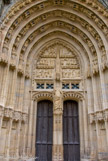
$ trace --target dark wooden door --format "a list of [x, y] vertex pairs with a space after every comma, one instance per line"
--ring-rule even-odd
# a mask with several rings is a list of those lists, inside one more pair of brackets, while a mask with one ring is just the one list
[[64, 104], [63, 122], [63, 136], [64, 152], [64, 161], [80, 161], [80, 149], [79, 132], [79, 125], [78, 108], [78, 103], [75, 101], [65, 101]]
[[53, 105], [51, 101], [48, 101], [44, 100], [46, 101], [42, 101], [38, 103], [37, 112], [37, 119], [36, 136], [36, 157], [37, 157], [36, 161], [52, 161], [52, 149], [53, 133]]

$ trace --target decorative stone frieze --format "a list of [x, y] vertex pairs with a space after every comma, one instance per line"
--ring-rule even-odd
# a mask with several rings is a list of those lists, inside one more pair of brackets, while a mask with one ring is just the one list
[[27, 123], [28, 119], [28, 114], [26, 113], [24, 113], [20, 111], [16, 111], [10, 108], [5, 108], [7, 107], [3, 108], [1, 105], [0, 107], [0, 116], [3, 116], [4, 118], [11, 119], [17, 121], [22, 121], [26, 123]]
[[92, 113], [89, 114], [90, 125], [91, 124], [97, 122], [99, 122], [108, 121], [108, 109], [100, 111], [99, 111]]

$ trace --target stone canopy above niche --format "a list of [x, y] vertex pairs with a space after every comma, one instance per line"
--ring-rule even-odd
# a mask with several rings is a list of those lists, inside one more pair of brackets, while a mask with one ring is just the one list
[[32, 79], [56, 79], [56, 78], [59, 74], [60, 80], [65, 79], [76, 79], [80, 78], [80, 66], [78, 57], [76, 55], [75, 51], [73, 51], [66, 47], [60, 44], [55, 44], [53, 45], [52, 45], [46, 49], [40, 52], [38, 59], [36, 60], [36, 64], [35, 64], [33, 72], [34, 72], [34, 78]]

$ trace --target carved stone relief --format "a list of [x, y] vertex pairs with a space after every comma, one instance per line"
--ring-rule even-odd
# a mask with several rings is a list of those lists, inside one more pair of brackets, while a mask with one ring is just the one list
[[69, 78], [73, 79], [81, 77], [80, 76], [80, 67], [78, 57], [76, 57], [75, 51], [72, 51], [66, 47], [60, 44], [56, 44], [54, 45], [53, 45], [43, 51], [40, 52], [38, 60], [36, 60], [36, 65], [35, 65], [33, 73], [34, 73], [33, 78], [34, 76], [33, 80], [38, 79], [47, 78], [45, 79], [55, 78], [53, 77], [59, 78], [58, 80], [66, 78], [68, 79]]

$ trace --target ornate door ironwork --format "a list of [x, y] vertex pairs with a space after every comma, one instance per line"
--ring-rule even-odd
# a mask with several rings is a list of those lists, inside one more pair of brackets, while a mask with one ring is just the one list
[[63, 137], [64, 153], [64, 161], [80, 161], [80, 149], [79, 132], [79, 125], [78, 108], [78, 103], [76, 101], [72, 101], [68, 100], [70, 101], [65, 101], [64, 104], [63, 122]]
[[37, 115], [37, 119], [36, 136], [36, 157], [37, 157], [36, 161], [52, 161], [52, 150], [53, 134], [53, 103], [50, 101], [46, 101], [46, 100], [44, 101], [40, 101], [38, 104]]

